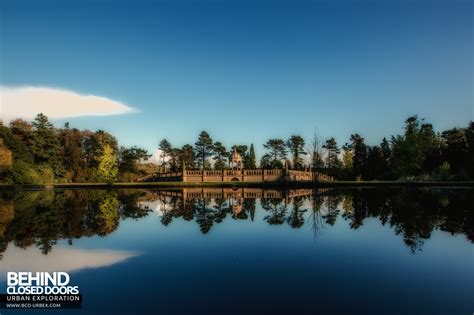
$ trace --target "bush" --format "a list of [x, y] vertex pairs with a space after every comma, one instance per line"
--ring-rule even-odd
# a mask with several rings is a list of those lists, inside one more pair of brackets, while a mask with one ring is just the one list
[[37, 166], [31, 164], [23, 161], [15, 161], [11, 170], [10, 175], [11, 178], [14, 183], [23, 184], [38, 184], [53, 183], [54, 179], [53, 171], [50, 166], [45, 165], [41, 165]]

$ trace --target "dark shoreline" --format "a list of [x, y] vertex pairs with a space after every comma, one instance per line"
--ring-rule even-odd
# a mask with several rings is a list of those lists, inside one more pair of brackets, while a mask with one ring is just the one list
[[355, 181], [335, 181], [333, 182], [289, 182], [285, 183], [279, 182], [199, 182], [195, 183], [189, 182], [161, 182], [139, 183], [116, 183], [112, 184], [100, 183], [65, 183], [43, 184], [0, 184], [0, 190], [33, 190], [56, 189], [91, 189], [95, 188], [104, 189], [148, 188], [165, 188], [169, 189], [210, 187], [219, 188], [272, 188], [281, 189], [304, 188], [361, 187], [474, 187], [474, 181], [452, 182], [416, 181]]

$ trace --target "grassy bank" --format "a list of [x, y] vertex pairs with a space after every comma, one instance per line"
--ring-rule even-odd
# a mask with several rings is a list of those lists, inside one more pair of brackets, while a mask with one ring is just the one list
[[116, 183], [112, 184], [100, 183], [64, 183], [44, 184], [40, 185], [36, 184], [0, 184], [0, 189], [30, 190], [31, 189], [92, 189], [96, 188], [105, 189], [116, 188], [120, 189], [129, 188], [188, 188], [204, 187], [241, 188], [249, 187], [262, 188], [302, 188], [325, 187], [419, 187], [426, 186], [449, 187], [474, 187], [474, 181], [454, 182], [414, 181], [342, 181], [326, 182], [322, 181], [317, 183], [309, 182], [289, 182], [285, 183], [279, 182], [198, 182], [194, 183], [190, 182], [163, 182], [141, 183], [132, 182], [126, 183]]

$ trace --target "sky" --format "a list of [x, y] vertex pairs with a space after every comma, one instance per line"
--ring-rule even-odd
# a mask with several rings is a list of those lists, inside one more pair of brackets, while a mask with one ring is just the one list
[[166, 138], [175, 146], [194, 143], [200, 130], [207, 130], [215, 140], [228, 145], [254, 143], [259, 157], [264, 151], [262, 144], [270, 138], [287, 138], [294, 133], [309, 139], [316, 128], [323, 138], [335, 137], [339, 145], [349, 141], [351, 133], [360, 133], [370, 145], [378, 144], [383, 137], [401, 133], [404, 121], [410, 115], [417, 114], [433, 124], [436, 130], [465, 125], [474, 118], [473, 83], [473, 18], [474, 6], [472, 1], [390, 1], [261, 1], [133, 1], [20, 1], [0, 0], [0, 118], [6, 121], [16, 116], [31, 119], [37, 111], [45, 112], [59, 128], [66, 122], [79, 129], [106, 130], [114, 134], [123, 146], [142, 146], [153, 153], [161, 139]]

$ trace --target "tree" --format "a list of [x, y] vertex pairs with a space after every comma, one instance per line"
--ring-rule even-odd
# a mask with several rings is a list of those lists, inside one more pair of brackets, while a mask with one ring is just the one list
[[265, 147], [264, 148], [270, 151], [268, 154], [271, 159], [271, 164], [274, 166], [278, 166], [278, 168], [281, 168], [283, 164], [282, 164], [281, 160], [286, 159], [287, 153], [285, 142], [281, 139], [269, 139], [263, 146]]
[[99, 164], [97, 170], [97, 176], [98, 180], [109, 184], [113, 183], [116, 179], [118, 172], [117, 163], [117, 159], [114, 151], [110, 145], [106, 144], [103, 149], [102, 154], [99, 159]]
[[367, 146], [364, 141], [364, 139], [358, 133], [351, 135], [351, 143], [349, 146], [352, 150], [354, 155], [353, 156], [353, 175], [357, 178], [361, 178], [365, 175], [367, 163]]
[[353, 163], [354, 155], [353, 151], [350, 147], [350, 145], [346, 143], [342, 147], [342, 177], [345, 179], [351, 179], [353, 174]]
[[385, 171], [385, 160], [381, 148], [377, 146], [369, 146], [368, 149], [367, 160], [367, 164], [366, 179], [371, 180], [378, 179], [382, 179]]
[[381, 178], [384, 179], [392, 179], [393, 177], [391, 170], [392, 150], [390, 146], [390, 144], [386, 138], [384, 137], [380, 145], [381, 154], [383, 159], [383, 164]]
[[330, 168], [336, 167], [340, 165], [340, 162], [338, 158], [338, 153], [339, 155], [340, 151], [334, 138], [331, 138], [326, 141], [322, 148], [326, 150], [326, 165], [329, 169]]
[[182, 167], [180, 164], [181, 149], [177, 148], [172, 148], [170, 152], [170, 158], [169, 163], [171, 172], [175, 172], [179, 171]]
[[431, 174], [441, 163], [441, 145], [440, 136], [434, 132], [432, 124], [426, 123], [421, 124], [419, 135], [420, 139], [421, 149], [423, 153], [424, 159], [422, 169], [423, 167], [423, 173]]
[[398, 178], [417, 175], [421, 174], [425, 156], [424, 155], [420, 134], [420, 123], [416, 115], [408, 118], [405, 122], [405, 132], [404, 136], [392, 137], [392, 169], [394, 173]]
[[119, 172], [128, 172], [135, 173], [138, 171], [137, 166], [138, 163], [143, 160], [147, 160], [151, 155], [149, 155], [147, 150], [133, 146], [135, 147], [127, 148], [121, 147], [119, 154]]
[[10, 122], [10, 128], [11, 132], [15, 138], [29, 147], [33, 144], [33, 128], [32, 124], [22, 119], [16, 119]]
[[185, 144], [181, 149], [180, 164], [182, 167], [183, 163], [186, 168], [191, 169], [195, 168], [195, 153], [192, 146], [189, 144]]
[[323, 150], [322, 146], [323, 146], [322, 140], [316, 128], [315, 129], [308, 145], [307, 149], [310, 159], [311, 169], [314, 171], [324, 166], [324, 163], [322, 159], [323, 154]]
[[452, 172], [457, 173], [465, 172], [468, 168], [468, 164], [472, 164], [472, 160], [468, 160], [469, 154], [469, 149], [468, 138], [466, 135], [466, 130], [461, 128], [454, 128], [449, 130], [442, 132], [442, 137], [444, 145], [442, 156], [443, 160], [448, 161]]
[[253, 143], [252, 143], [249, 150], [249, 153], [245, 156], [244, 161], [244, 168], [247, 169], [252, 170], [256, 169], [256, 159], [254, 147]]
[[34, 163], [32, 152], [32, 147], [31, 143], [29, 144], [24, 143], [20, 140], [12, 133], [11, 129], [3, 125], [0, 119], [0, 138], [2, 138], [5, 146], [7, 148], [12, 152], [13, 163], [16, 161], [20, 160], [24, 161], [28, 163]]
[[308, 154], [304, 151], [305, 141], [301, 136], [297, 135], [292, 135], [287, 141], [286, 145], [292, 154], [293, 158], [292, 162], [294, 170], [295, 169], [302, 169], [304, 164], [304, 162], [302, 158], [301, 159], [301, 155], [305, 155]]
[[198, 162], [201, 169], [209, 168], [206, 162], [207, 158], [212, 155], [213, 149], [213, 143], [212, 139], [209, 134], [205, 131], [202, 131], [199, 135], [198, 140], [195, 144], [196, 157], [198, 158]]
[[48, 164], [53, 170], [55, 175], [59, 177], [63, 176], [64, 172], [63, 166], [60, 160], [61, 152], [61, 147], [58, 135], [52, 124], [49, 122], [48, 117], [41, 113], [36, 116], [36, 117], [33, 123], [33, 131], [32, 135], [33, 139], [33, 145], [34, 159], [36, 164]]
[[[466, 157], [466, 168], [471, 179], [474, 178], [474, 163], [472, 163], [473, 160], [474, 162], [474, 122], [472, 121], [471, 121], [466, 129], [466, 138], [468, 146], [468, 151]], [[467, 162], [471, 161], [471, 163]]]
[[4, 171], [10, 169], [12, 165], [12, 153], [8, 148], [4, 146], [2, 137], [1, 139], [0, 137], [0, 174]]
[[60, 143], [62, 148], [61, 155], [61, 159], [66, 171], [66, 179], [73, 182], [81, 182], [86, 180], [87, 174], [87, 165], [85, 162], [85, 158], [82, 150], [83, 136], [82, 132], [77, 129], [70, 129], [68, 123], [64, 129], [59, 129], [59, 135]]
[[161, 159], [161, 166], [166, 167], [167, 162], [169, 157], [170, 157], [172, 149], [172, 145], [171, 144], [167, 139], [163, 139], [159, 144], [159, 148], [161, 151], [160, 157]]
[[346, 142], [346, 144], [342, 146], [342, 163], [343, 167], [352, 171], [353, 163], [353, 159], [354, 155], [353, 152], [348, 144]]
[[105, 146], [109, 146], [116, 155], [119, 151], [118, 146], [118, 141], [114, 136], [107, 132], [100, 130], [93, 132], [85, 130], [86, 131], [82, 131], [84, 139], [83, 140], [83, 152], [88, 168], [92, 170], [97, 168]]
[[214, 169], [219, 170], [221, 170], [225, 168], [229, 154], [226, 149], [224, 145], [220, 142], [219, 143], [218, 141], [214, 143], [213, 148], [214, 156], [213, 158], [215, 161], [214, 165]]

